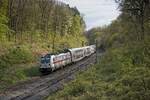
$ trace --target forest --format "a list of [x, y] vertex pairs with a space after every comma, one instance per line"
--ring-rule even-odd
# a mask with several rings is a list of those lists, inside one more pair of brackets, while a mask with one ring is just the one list
[[83, 33], [85, 29], [85, 23], [82, 16], [76, 7], [72, 8], [70, 6], [58, 1], [54, 0], [0, 0], [0, 90], [4, 89], [10, 85], [16, 84], [17, 82], [25, 80], [33, 76], [39, 75], [38, 68], [39, 59], [42, 54], [51, 53], [56, 53], [62, 51], [66, 48], [79, 47], [88, 41], [87, 40]]
[[82, 15], [75, 6], [74, 8], [61, 2], [54, 0], [0, 0], [0, 91], [4, 91], [6, 88], [19, 82], [27, 80], [33, 77], [39, 76], [40, 74], [38, 70], [39, 60], [39, 55], [47, 53], [54, 53], [61, 52], [64, 48], [78, 47], [82, 46], [86, 44], [94, 44], [97, 40], [97, 50], [103, 54], [95, 65], [92, 65], [87, 71], [83, 72], [77, 74], [75, 79], [67, 84], [64, 84], [63, 90], [57, 92], [46, 99], [49, 100], [150, 100], [150, 0], [113, 0], [118, 4], [118, 8], [121, 12], [117, 19], [110, 24], [102, 27], [96, 27], [90, 30], [85, 31], [86, 26]]
[[92, 45], [96, 40], [98, 43], [98, 49], [105, 54], [101, 58], [100, 56], [99, 62], [95, 65], [93, 65], [90, 69], [83, 73], [79, 73], [76, 79], [65, 86], [63, 90], [49, 97], [47, 100], [149, 100], [150, 98], [150, 0], [115, 0], [121, 13], [118, 18], [109, 25], [101, 27], [94, 28], [86, 32], [86, 36]]

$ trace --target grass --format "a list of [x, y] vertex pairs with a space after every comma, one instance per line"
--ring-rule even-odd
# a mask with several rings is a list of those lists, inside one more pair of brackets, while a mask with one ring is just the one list
[[39, 73], [37, 64], [26, 64], [22, 65], [23, 64], [19, 65], [11, 66], [13, 67], [8, 69], [10, 70], [5, 71], [5, 72], [1, 78], [0, 85], [0, 91], [3, 91], [7, 88], [13, 85], [15, 85], [20, 82], [28, 80], [33, 77], [40, 76], [40, 71]]

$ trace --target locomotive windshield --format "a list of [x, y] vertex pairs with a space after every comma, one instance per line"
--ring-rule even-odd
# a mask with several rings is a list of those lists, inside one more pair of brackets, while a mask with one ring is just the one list
[[50, 63], [51, 55], [49, 54], [44, 55], [46, 56], [41, 57], [41, 63]]

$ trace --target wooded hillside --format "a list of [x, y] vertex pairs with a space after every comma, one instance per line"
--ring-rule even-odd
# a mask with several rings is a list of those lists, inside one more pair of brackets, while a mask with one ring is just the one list
[[[0, 30], [1, 38], [1, 43], [5, 40], [10, 41], [21, 43], [25, 42], [32, 43], [39, 41], [44, 42], [52, 41], [53, 43], [55, 40], [56, 36], [64, 36], [71, 35], [73, 36], [82, 35], [81, 33], [84, 31], [85, 25], [84, 21], [79, 12], [76, 8], [70, 8], [69, 5], [64, 4], [64, 3], [52, 0], [3, 0], [2, 2], [1, 0], [0, 16], [1, 14], [0, 18], [1, 32]], [[51, 40], [50, 37], [54, 37]]]
[[[81, 15], [77, 8], [72, 8], [65, 4], [61, 2], [54, 0], [0, 0], [0, 81], [0, 88], [2, 88], [7, 85], [5, 84], [13, 84], [17, 81], [23, 80], [27, 78], [28, 77], [25, 73], [29, 72], [28, 71], [24, 72], [25, 67], [24, 67], [18, 71], [19, 66], [22, 65], [29, 63], [35, 63], [39, 62], [40, 55], [47, 53], [52, 53], [61, 51], [66, 48], [78, 47], [82, 46], [83, 42], [86, 42], [86, 39], [83, 33], [85, 29], [85, 23], [82, 16]], [[35, 71], [36, 69], [36, 73], [38, 73], [38, 66], [36, 66]], [[33, 71], [35, 70], [30, 69]]]

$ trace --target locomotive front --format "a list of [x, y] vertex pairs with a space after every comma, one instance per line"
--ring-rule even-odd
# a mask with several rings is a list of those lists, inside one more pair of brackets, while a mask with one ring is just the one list
[[46, 54], [46, 55], [41, 57], [40, 68], [41, 69], [39, 69], [41, 73], [51, 72], [52, 71], [51, 60], [51, 54]]

